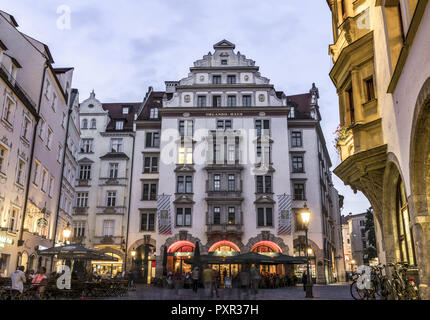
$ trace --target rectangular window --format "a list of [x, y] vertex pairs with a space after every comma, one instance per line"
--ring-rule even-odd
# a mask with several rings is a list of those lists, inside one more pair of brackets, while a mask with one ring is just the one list
[[220, 207], [214, 207], [213, 212], [213, 224], [216, 225], [220, 225], [221, 223], [221, 218]]
[[123, 130], [124, 121], [116, 121], [115, 125], [115, 129], [118, 130]]
[[39, 173], [40, 165], [36, 160], [35, 162], [34, 172], [33, 179], [33, 184], [35, 184], [37, 186], [39, 183]]
[[251, 95], [246, 95], [242, 96], [242, 106], [247, 107], [251, 107], [252, 102], [251, 101]]
[[111, 152], [123, 152], [123, 139], [121, 138], [112, 138], [111, 141]]
[[221, 96], [217, 95], [212, 97], [212, 103], [213, 101], [212, 106], [215, 107], [221, 107]]
[[152, 201], [157, 199], [157, 184], [155, 183], [144, 183], [143, 185], [142, 200], [145, 201]]
[[50, 176], [49, 186], [48, 189], [48, 193], [51, 198], [53, 195], [53, 191], [54, 177], [52, 176]]
[[193, 135], [193, 121], [191, 120], [183, 120], [179, 121], [179, 132], [181, 137], [192, 137]]
[[213, 79], [212, 83], [215, 84], [221, 84], [221, 76], [219, 75], [215, 75], [211, 78]]
[[142, 213], [141, 216], [141, 231], [154, 231], [155, 229], [155, 214], [153, 213]]
[[235, 176], [234, 174], [229, 174], [228, 179], [228, 191], [236, 191], [236, 187]]
[[46, 123], [45, 120], [41, 118], [40, 120], [39, 135], [39, 136], [42, 140], [43, 142], [44, 138], [45, 127]]
[[47, 149], [51, 149], [52, 140], [53, 136], [53, 131], [49, 128], [48, 127], [48, 132], [46, 146], [49, 148]]
[[176, 226], [180, 226], [189, 227], [191, 226], [191, 208], [177, 208], [176, 217]]
[[12, 208], [11, 211], [11, 213], [9, 217], [8, 229], [9, 231], [14, 232], [16, 229], [16, 222], [18, 218], [18, 209], [16, 208]]
[[229, 207], [228, 210], [228, 224], [230, 225], [234, 225], [236, 220], [235, 213], [235, 207]]
[[116, 191], [108, 191], [107, 194], [107, 207], [115, 207], [116, 205], [116, 195], [117, 195]]
[[118, 174], [119, 164], [117, 163], [110, 163], [109, 166], [109, 178], [118, 178]]
[[154, 173], [158, 172], [158, 157], [153, 157], [147, 156], [145, 157], [144, 158], [144, 173]]
[[185, 187], [184, 176], [178, 176], [177, 179], [177, 193], [185, 193]]
[[93, 139], [82, 139], [81, 141], [81, 145], [80, 152], [83, 153], [92, 153], [93, 151]]
[[126, 115], [129, 114], [129, 108], [127, 107], [123, 107], [122, 110], [122, 114]]
[[295, 107], [293, 106], [291, 106], [290, 111], [288, 115], [289, 120], [290, 119], [294, 119], [295, 117]]
[[273, 209], [269, 207], [265, 207], [267, 208], [258, 208], [257, 211], [257, 226], [260, 227], [272, 227], [273, 225]]
[[236, 159], [236, 145], [234, 144], [229, 144], [227, 147], [227, 159], [229, 163], [234, 163]]
[[227, 78], [227, 83], [230, 84], [236, 84], [236, 76], [234, 75], [228, 75]]
[[0, 172], [5, 174], [6, 168], [7, 160], [6, 162], [7, 156], [7, 150], [0, 146]]
[[255, 123], [255, 128], [257, 132], [257, 136], [259, 137], [262, 135], [262, 131], [266, 136], [270, 136], [270, 121], [268, 120], [256, 120]]
[[76, 206], [79, 207], [88, 207], [88, 192], [78, 192], [77, 195], [77, 201]]
[[365, 85], [367, 101], [371, 101], [371, 100], [375, 99], [375, 95], [374, 86], [373, 77], [369, 78], [370, 79], [365, 80]]
[[146, 142], [145, 146], [148, 148], [154, 148], [159, 147], [159, 141], [160, 143], [159, 136], [159, 132], [147, 132], [146, 135]]
[[16, 183], [20, 185], [23, 185], [25, 177], [25, 163], [23, 160], [19, 159], [18, 161], [17, 170]]
[[366, 240], [362, 240], [363, 249], [366, 249], [367, 247], [367, 241]]
[[82, 180], [90, 180], [91, 178], [91, 165], [80, 165], [79, 175], [79, 179]]
[[305, 200], [305, 187], [303, 183], [295, 183], [294, 186], [294, 200]]
[[197, 103], [198, 107], [206, 107], [206, 96], [198, 96], [197, 99]]
[[304, 171], [304, 160], [303, 156], [293, 156], [292, 159], [292, 163], [293, 173], [303, 173]]
[[186, 147], [182, 145], [183, 146], [179, 146], [178, 155], [178, 164], [192, 164], [193, 162], [193, 148], [191, 147]]
[[346, 90], [346, 94], [348, 105], [350, 116], [350, 124], [356, 123], [355, 122], [355, 113], [354, 104], [353, 91], [352, 86], [350, 89]]
[[302, 133], [299, 131], [293, 131], [291, 134], [292, 143], [292, 147], [302, 147]]
[[228, 64], [228, 60], [224, 59], [221, 60], [221, 65], [227, 65]]
[[114, 227], [115, 221], [113, 220], [104, 220], [103, 223], [103, 236], [106, 237], [112, 237], [114, 234]]
[[24, 117], [23, 124], [22, 133], [22, 137], [26, 140], [28, 141], [28, 137], [31, 124], [31, 120], [26, 117]]
[[62, 157], [62, 146], [60, 145], [58, 146], [57, 157], [57, 162], [61, 163]]
[[6, 97], [6, 101], [3, 112], [3, 119], [12, 125], [13, 119], [12, 121], [12, 116], [15, 105], [15, 103], [8, 97]]
[[227, 106], [230, 107], [236, 107], [236, 96], [228, 96], [227, 99]]
[[225, 130], [233, 128], [232, 127], [232, 121], [230, 120], [218, 120], [217, 123], [217, 129], [221, 130]]
[[268, 176], [257, 176], [256, 179], [256, 192], [259, 193], [272, 193], [272, 176]]
[[262, 147], [260, 142], [258, 142], [257, 145], [256, 149], [256, 153], [257, 157], [261, 163], [270, 164], [271, 162], [271, 148], [270, 146], [266, 146]]
[[215, 174], [214, 177], [214, 191], [220, 191], [221, 187], [221, 178], [220, 174]]
[[155, 108], [150, 108], [150, 119], [158, 119], [159, 117], [159, 115], [158, 108], [157, 108], [153, 107]]
[[85, 235], [85, 223], [84, 221], [80, 221], [78, 222], [74, 222], [73, 225], [73, 237], [75, 238], [84, 237]]

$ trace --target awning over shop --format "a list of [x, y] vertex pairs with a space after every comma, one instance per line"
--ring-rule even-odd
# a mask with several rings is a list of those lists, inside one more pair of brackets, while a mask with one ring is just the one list
[[118, 261], [118, 259], [114, 257], [105, 254], [96, 250], [86, 248], [80, 245], [68, 245], [64, 246], [54, 247], [44, 250], [42, 250], [38, 253], [42, 256], [55, 256], [59, 259], [65, 259], [76, 260], [80, 259], [85, 260], [111, 261]]

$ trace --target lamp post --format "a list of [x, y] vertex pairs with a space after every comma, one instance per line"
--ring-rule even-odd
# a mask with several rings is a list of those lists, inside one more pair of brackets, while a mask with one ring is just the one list
[[301, 215], [302, 222], [305, 228], [306, 249], [307, 267], [307, 282], [305, 286], [306, 292], [306, 298], [313, 298], [312, 287], [312, 277], [310, 271], [310, 263], [308, 239], [308, 227], [309, 225], [311, 213], [305, 202], [303, 210], [302, 208]]
[[70, 224], [68, 221], [66, 228], [63, 229], [62, 234], [63, 232], [63, 237], [65, 241], [65, 244], [67, 244], [69, 238], [70, 238], [72, 231], [70, 225]]

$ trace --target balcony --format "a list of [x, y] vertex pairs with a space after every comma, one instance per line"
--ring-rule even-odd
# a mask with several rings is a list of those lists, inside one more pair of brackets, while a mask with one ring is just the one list
[[90, 186], [90, 181], [92, 180], [88, 179], [77, 179], [76, 182], [77, 180], [77, 185], [75, 186], [80, 187]]
[[93, 241], [95, 245], [121, 245], [122, 236], [95, 236]]
[[230, 234], [242, 235], [243, 234], [242, 225], [240, 224], [221, 224], [217, 225], [213, 224], [207, 224], [206, 233], [208, 234], [212, 234], [217, 233], [225, 235]]
[[127, 178], [100, 178], [99, 181], [99, 185], [101, 186], [105, 185], [106, 186], [126, 186], [127, 184]]
[[104, 215], [102, 214], [109, 215], [124, 215], [127, 207], [123, 206], [110, 207], [104, 206], [98, 206], [97, 209], [97, 215]]
[[86, 207], [75, 207], [73, 208], [74, 210], [74, 215], [88, 215], [88, 209], [90, 208]]

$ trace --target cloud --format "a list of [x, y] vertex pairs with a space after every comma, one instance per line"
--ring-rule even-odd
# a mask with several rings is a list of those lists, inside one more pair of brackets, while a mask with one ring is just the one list
[[[288, 95], [308, 92], [314, 81], [320, 89], [320, 110], [323, 118], [322, 127], [334, 167], [340, 163], [332, 143], [334, 132], [339, 122], [337, 93], [328, 75], [332, 66], [327, 47], [332, 41], [331, 15], [325, 1], [306, 0], [298, 1], [273, 0], [269, 1], [253, 0], [222, 0], [214, 1], [192, 0], [147, 0], [141, 1], [51, 0], [38, 1], [22, 0], [3, 0], [2, 8], [16, 17], [22, 31], [48, 44], [58, 66], [75, 66], [73, 86], [80, 90], [81, 98], [85, 99], [94, 87], [99, 99], [106, 102], [141, 101], [149, 85], [162, 91], [165, 80], [177, 80], [186, 77], [193, 62], [212, 50], [212, 45], [225, 38], [236, 44], [236, 49], [249, 58], [255, 60], [263, 76], [269, 77], [277, 90], [284, 90]], [[345, 213], [365, 211], [369, 204], [363, 194], [354, 195], [351, 189], [334, 176], [335, 187], [345, 196]], [[59, 16], [56, 12], [57, 7], [64, 4], [71, 7], [71, 30], [60, 30], [55, 27]]]

